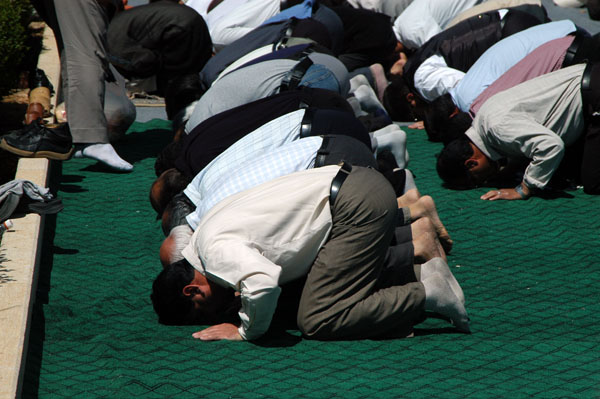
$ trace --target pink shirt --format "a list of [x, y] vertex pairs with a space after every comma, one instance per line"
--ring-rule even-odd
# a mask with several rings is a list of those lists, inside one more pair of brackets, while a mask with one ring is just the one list
[[515, 86], [536, 77], [552, 72], [561, 68], [567, 51], [575, 38], [572, 34], [564, 37], [550, 41], [540, 46], [507, 71], [477, 97], [470, 106], [470, 114], [474, 117], [485, 102], [495, 94]]

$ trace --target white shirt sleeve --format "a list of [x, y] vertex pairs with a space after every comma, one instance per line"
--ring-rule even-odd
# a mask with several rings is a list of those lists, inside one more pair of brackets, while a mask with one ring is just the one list
[[281, 272], [281, 267], [273, 263], [266, 258], [256, 249], [237, 241], [224, 240], [209, 246], [207, 261], [203, 261], [207, 278], [213, 279], [223, 285], [229, 285], [241, 294], [242, 307], [238, 314], [241, 321], [241, 325], [238, 331], [243, 338], [247, 340], [256, 339], [265, 333], [269, 327], [276, 308], [281, 289], [279, 285], [279, 279]]
[[465, 75], [465, 73], [456, 69], [448, 67], [443, 57], [439, 55], [433, 55], [425, 60], [416, 71], [414, 77], [414, 81], [415, 87], [419, 94], [428, 101], [433, 101], [437, 98], [445, 94], [459, 82]]

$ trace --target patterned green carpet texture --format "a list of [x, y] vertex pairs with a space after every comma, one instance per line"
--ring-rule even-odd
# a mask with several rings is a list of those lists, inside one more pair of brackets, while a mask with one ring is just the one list
[[47, 221], [37, 299], [34, 310], [23, 397], [58, 398], [481, 398], [600, 398], [600, 268], [598, 263], [600, 223], [598, 199], [574, 190], [567, 198], [489, 203], [478, 198], [486, 190], [452, 191], [443, 188], [433, 166], [441, 145], [428, 142], [423, 131], [409, 131], [410, 169], [414, 171], [420, 191], [434, 197], [441, 217], [456, 243], [448, 262], [465, 292], [473, 334], [458, 334], [446, 321], [430, 318], [416, 328], [416, 337], [406, 339], [323, 342], [304, 340], [294, 328], [271, 333], [258, 342], [197, 342], [190, 336], [197, 328], [158, 325], [149, 298], [152, 281], [160, 269], [157, 252], [163, 236], [147, 197], [154, 178], [154, 157], [171, 138], [167, 121], [136, 122], [117, 150], [136, 167], [132, 174], [110, 173], [87, 160], [73, 160], [57, 166], [52, 182], [66, 209]]

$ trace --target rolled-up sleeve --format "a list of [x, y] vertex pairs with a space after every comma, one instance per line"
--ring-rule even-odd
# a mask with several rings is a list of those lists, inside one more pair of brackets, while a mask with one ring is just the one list
[[265, 333], [269, 327], [276, 308], [281, 290], [279, 286], [279, 279], [281, 272], [281, 267], [273, 263], [266, 258], [256, 249], [249, 245], [233, 241], [223, 241], [211, 246], [208, 256], [203, 261], [207, 276], [225, 285], [229, 285], [240, 293], [242, 306], [238, 314], [241, 321], [239, 332], [242, 337], [247, 340], [256, 339]]

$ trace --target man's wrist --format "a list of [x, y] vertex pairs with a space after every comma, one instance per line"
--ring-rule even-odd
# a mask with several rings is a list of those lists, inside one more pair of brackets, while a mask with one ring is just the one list
[[531, 195], [531, 190], [528, 186], [523, 183], [519, 183], [515, 188], [515, 190], [523, 200], [524, 200], [528, 199]]

